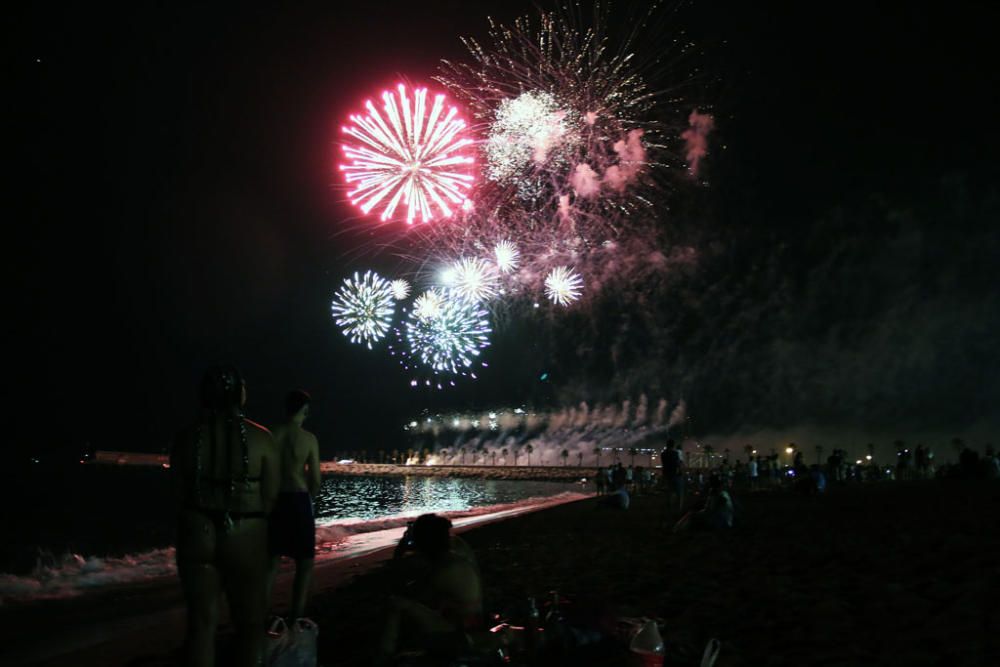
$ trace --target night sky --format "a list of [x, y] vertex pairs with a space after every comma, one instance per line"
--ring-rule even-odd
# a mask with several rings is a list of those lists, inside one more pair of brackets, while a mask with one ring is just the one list
[[654, 285], [631, 285], [622, 299], [606, 295], [562, 321], [515, 322], [498, 337], [484, 378], [443, 396], [412, 391], [406, 375], [388, 357], [349, 344], [329, 319], [329, 299], [340, 280], [355, 269], [391, 267], [396, 259], [376, 251], [393, 230], [361, 229], [335, 187], [334, 152], [339, 123], [362, 100], [402, 77], [427, 81], [440, 58], [462, 58], [461, 35], [485, 36], [487, 13], [505, 20], [532, 9], [529, 3], [319, 3], [258, 9], [152, 4], [123, 9], [34, 7], [7, 21], [15, 36], [7, 107], [13, 110], [12, 211], [5, 216], [13, 271], [7, 303], [15, 454], [77, 453], [84, 442], [105, 448], [159, 450], [194, 413], [200, 375], [209, 364], [231, 360], [248, 378], [248, 415], [267, 424], [279, 417], [283, 392], [301, 386], [315, 396], [312, 422], [324, 451], [401, 446], [402, 425], [425, 409], [619, 400], [643, 392], [685, 402], [700, 435], [805, 426], [900, 432], [952, 432], [1000, 422], [998, 197], [995, 166], [1000, 142], [994, 61], [997, 4], [952, 2], [919, 12], [911, 2], [889, 10], [870, 3], [681, 3], [669, 25], [700, 45], [688, 62], [701, 72], [692, 97], [710, 103], [717, 122], [702, 186], [678, 187], [663, 223], [673, 243], [694, 249], [698, 261]]

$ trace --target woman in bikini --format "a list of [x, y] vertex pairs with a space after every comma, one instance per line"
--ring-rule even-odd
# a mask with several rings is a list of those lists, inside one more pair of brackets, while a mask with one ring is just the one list
[[280, 485], [280, 466], [269, 431], [244, 418], [242, 411], [246, 396], [243, 379], [234, 367], [222, 366], [208, 370], [201, 387], [202, 407], [196, 423], [178, 435], [171, 453], [171, 466], [179, 505], [176, 551], [177, 566], [187, 605], [187, 625], [184, 664], [192, 667], [213, 666], [215, 659], [215, 634], [219, 616], [219, 592], [226, 592], [231, 620], [236, 629], [235, 666], [260, 665], [264, 631], [265, 601], [264, 592], [268, 563], [266, 518], [274, 503]]

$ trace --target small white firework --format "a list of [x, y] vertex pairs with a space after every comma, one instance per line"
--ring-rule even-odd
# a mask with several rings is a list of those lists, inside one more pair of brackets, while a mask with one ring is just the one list
[[493, 266], [481, 258], [463, 258], [453, 266], [454, 280], [451, 286], [455, 293], [471, 301], [480, 302], [488, 300], [496, 296], [499, 291], [498, 276]]
[[397, 279], [392, 281], [390, 286], [394, 298], [398, 301], [406, 299], [410, 293], [410, 284], [404, 279]]
[[370, 270], [361, 278], [356, 272], [352, 277], [345, 279], [331, 303], [331, 312], [337, 324], [353, 343], [365, 343], [370, 350], [373, 342], [382, 339], [390, 328], [395, 309], [391, 284]]
[[563, 266], [558, 266], [549, 273], [544, 282], [546, 295], [554, 304], [565, 306], [578, 299], [582, 291], [582, 279], [573, 269]]
[[508, 273], [514, 270], [519, 266], [520, 260], [520, 253], [514, 243], [506, 240], [502, 240], [495, 245], [494, 252], [496, 265], [501, 273]]
[[415, 299], [413, 306], [413, 315], [420, 319], [431, 319], [439, 315], [443, 296], [436, 290], [432, 289], [426, 291], [421, 295]]

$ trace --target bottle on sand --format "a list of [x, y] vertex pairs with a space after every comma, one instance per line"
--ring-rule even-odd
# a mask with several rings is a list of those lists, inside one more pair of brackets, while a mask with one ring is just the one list
[[664, 663], [665, 646], [655, 621], [649, 618], [630, 642], [631, 664], [635, 667], [663, 667]]

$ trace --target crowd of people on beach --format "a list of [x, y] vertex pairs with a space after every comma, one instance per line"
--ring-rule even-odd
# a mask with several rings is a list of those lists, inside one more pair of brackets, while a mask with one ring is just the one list
[[[317, 439], [302, 426], [310, 411], [310, 396], [302, 391], [289, 392], [285, 403], [286, 421], [269, 430], [245, 418], [246, 385], [236, 368], [223, 366], [208, 370], [201, 385], [201, 410], [193, 425], [179, 433], [172, 448], [170, 467], [175, 484], [178, 514], [176, 560], [188, 610], [183, 664], [197, 667], [214, 665], [220, 598], [225, 595], [235, 633], [232, 665], [263, 665], [268, 627], [314, 628], [305, 615], [315, 556], [314, 499], [321, 482]], [[937, 466], [933, 450], [920, 444], [912, 450], [902, 441], [895, 442], [896, 460], [892, 465], [874, 461], [873, 446], [865, 458], [851, 461], [845, 450], [834, 449], [824, 463], [807, 464], [802, 450], [790, 445], [791, 462], [783, 465], [775, 452], [767, 456], [748, 451], [747, 460], [689, 467], [681, 448], [671, 439], [660, 454], [660, 468], [615, 464], [598, 469], [595, 482], [600, 506], [627, 512], [635, 495], [663, 495], [668, 525], [675, 532], [720, 531], [734, 527], [739, 506], [734, 493], [787, 488], [806, 494], [824, 493], [828, 484], [940, 478], [1000, 478], [1000, 459], [990, 444], [979, 454], [956, 438], [957, 463]], [[449, 519], [424, 514], [409, 526], [388, 569], [392, 589], [375, 652], [377, 664], [404, 665], [406, 655], [503, 653], [505, 633], [487, 630], [483, 607], [481, 574], [472, 550], [452, 532]], [[278, 561], [283, 557], [294, 559], [295, 571], [288, 617], [269, 616]]]

